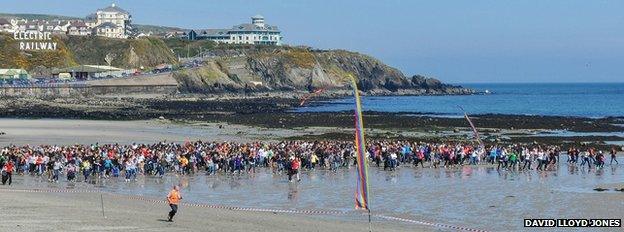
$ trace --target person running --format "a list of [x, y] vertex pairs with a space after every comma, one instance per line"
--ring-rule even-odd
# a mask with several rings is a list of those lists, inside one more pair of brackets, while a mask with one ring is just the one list
[[522, 152], [524, 159], [524, 164], [521, 170], [527, 170], [525, 169], [532, 170], [532, 167], [531, 167], [533, 159], [534, 158], [531, 151], [528, 150], [530, 149], [524, 148], [523, 148]]
[[509, 169], [513, 171], [514, 170], [515, 170], [518, 158], [516, 152], [517, 151], [512, 150], [510, 153], [509, 157], [509, 161], [510, 165], [509, 164]]
[[588, 168], [592, 169], [591, 168], [590, 155], [589, 151], [583, 151], [582, 153], [581, 151], [582, 161], [580, 165], [582, 167], [587, 163]]
[[2, 169], [2, 185], [4, 185], [8, 182], [9, 186], [10, 185], [12, 184], [12, 174], [14, 166], [12, 161], [10, 159], [4, 166]]
[[51, 181], [54, 182], [58, 182], [60, 174], [61, 174], [62, 168], [63, 166], [61, 161], [57, 159], [53, 162], [53, 168], [52, 166], [53, 171], [53, 175]]
[[617, 161], [616, 156], [617, 152], [615, 148], [612, 148], [610, 153], [611, 155], [610, 165], [612, 165], [613, 161], [617, 162], [615, 163], [618, 164], [620, 163]]
[[595, 160], [595, 164], [597, 168], [603, 168], [604, 166], [605, 157], [603, 153], [603, 151], [599, 151], [597, 155], [596, 156]]
[[168, 214], [168, 220], [169, 222], [173, 222], [173, 218], [177, 212], [179, 203], [182, 198], [182, 197], [179, 191], [179, 187], [176, 185], [174, 185], [172, 190], [171, 190], [167, 196], [167, 200], [171, 209], [171, 210]]
[[293, 182], [292, 181], [292, 176], [295, 176], [298, 182], [301, 181], [299, 171], [301, 164], [301, 162], [299, 158], [294, 158], [291, 162], [291, 167], [292, 173], [289, 177], [289, 181]]
[[77, 168], [73, 162], [70, 162], [67, 167], [67, 180], [70, 182], [74, 182], [76, 177]]

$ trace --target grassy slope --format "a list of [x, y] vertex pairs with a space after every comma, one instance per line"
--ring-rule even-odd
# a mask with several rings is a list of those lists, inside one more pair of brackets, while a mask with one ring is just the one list
[[115, 57], [112, 61], [111, 65], [124, 68], [152, 67], [164, 63], [177, 63], [177, 59], [165, 42], [157, 38], [123, 39], [114, 39], [101, 37], [79, 36], [66, 36], [54, 37], [54, 41], [58, 43], [58, 49], [55, 51], [19, 51], [17, 41], [13, 40], [12, 36], [7, 34], [0, 34], [0, 68], [23, 68], [28, 70], [32, 70], [38, 67], [55, 68], [59, 68], [71, 66], [79, 64], [88, 64], [103, 65], [107, 64], [105, 58], [109, 54]]
[[164, 43], [174, 52], [175, 56], [184, 57], [193, 57], [198, 55], [200, 51], [206, 51], [215, 48], [216, 43], [212, 41], [203, 40], [199, 41], [191, 41], [183, 39], [175, 38], [171, 38], [167, 39], [163, 39]]
[[13, 39], [11, 35], [5, 34], [0, 34], [0, 68], [21, 68], [31, 70], [42, 66], [47, 68], [54, 67], [65, 67], [77, 64], [71, 52], [59, 37], [55, 37], [53, 40], [58, 43], [58, 49], [54, 51], [30, 51], [28, 52], [20, 51], [18, 47], [18, 42]]

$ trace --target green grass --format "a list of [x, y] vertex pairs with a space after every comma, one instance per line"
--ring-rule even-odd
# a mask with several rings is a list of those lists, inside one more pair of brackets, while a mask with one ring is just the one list
[[193, 57], [198, 55], [200, 51], [205, 51], [216, 48], [216, 43], [212, 41], [206, 40], [202, 40], [190, 41], [185, 39], [175, 38], [169, 38], [167, 39], [163, 39], [164, 43], [173, 51], [175, 57]]

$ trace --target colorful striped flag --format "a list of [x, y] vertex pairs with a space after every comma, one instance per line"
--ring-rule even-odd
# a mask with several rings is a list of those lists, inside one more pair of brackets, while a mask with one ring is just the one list
[[355, 209], [365, 209], [370, 211], [368, 199], [369, 192], [367, 165], [366, 148], [365, 143], [361, 104], [359, 93], [357, 86], [356, 80], [351, 76], [355, 99], [355, 145], [357, 157], [357, 184], [355, 194]]
[[476, 128], [468, 115], [464, 109], [460, 106], [458, 106], [464, 113], [464, 115], [465, 119], [469, 122], [469, 126], [470, 125], [474, 135], [477, 140], [482, 147], [483, 145], [483, 143], [479, 136], [479, 134]]
[[306, 102], [307, 101], [312, 97], [321, 93], [326, 89], [322, 88], [320, 89], [318, 89], [311, 93], [306, 95], [302, 98], [299, 106], [303, 106]]

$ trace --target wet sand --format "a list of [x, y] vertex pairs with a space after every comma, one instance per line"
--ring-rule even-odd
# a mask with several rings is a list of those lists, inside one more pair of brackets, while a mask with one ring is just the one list
[[114, 121], [96, 120], [30, 119], [0, 119], [0, 131], [7, 133], [0, 136], [0, 146], [15, 145], [56, 144], [60, 145], [106, 143], [130, 144], [134, 142], [139, 143], [155, 143], [161, 141], [169, 141], [178, 142], [204, 140], [217, 141], [248, 141], [261, 139], [265, 141], [302, 134], [302, 132], [284, 129], [270, 129], [239, 125], [232, 125], [225, 123], [213, 123], [187, 124], [173, 123], [167, 120]]
[[[181, 206], [173, 224], [165, 221], [169, 207], [165, 204], [157, 204], [133, 200], [108, 194], [103, 194], [105, 219], [102, 215], [100, 193], [27, 193], [3, 191], [4, 185], [0, 190], [0, 217], [2, 221], [0, 225], [0, 231], [168, 231], [318, 231], [368, 231], [368, 224], [364, 216], [359, 220], [340, 220], [324, 217], [273, 213], [249, 212]], [[374, 221], [375, 231], [433, 231], [434, 229], [411, 224], [383, 221]]]
[[[174, 121], [166, 119], [135, 120], [129, 121], [91, 120], [69, 119], [0, 119], [0, 131], [6, 134], [0, 134], [0, 146], [34, 144], [50, 144], [69, 145], [73, 144], [114, 143], [127, 144], [134, 143], [153, 143], [164, 141], [182, 142], [196, 140], [221, 141], [238, 141], [242, 142], [255, 141], [300, 140], [336, 140], [351, 141], [353, 137], [353, 129], [334, 125], [314, 126], [290, 126], [266, 127], [270, 125], [256, 125], [242, 121], [232, 122], [221, 121], [215, 122], [189, 121]], [[608, 141], [615, 143], [621, 142], [624, 138], [623, 132], [572, 132], [556, 130], [498, 129], [485, 129], [481, 129], [484, 141], [489, 142], [488, 136], [509, 138], [500, 142], [512, 142], [531, 143], [536, 140], [541, 143], [569, 145], [577, 145], [583, 142], [592, 141], [594, 146], [600, 149], [609, 149], [613, 146], [599, 141]], [[369, 139], [386, 139], [430, 142], [449, 141], [465, 141], [473, 136], [469, 128], [453, 129], [438, 128], [434, 130], [425, 129], [417, 126], [397, 129], [367, 127], [384, 123], [382, 122], [368, 121], [366, 132]], [[235, 119], [240, 116], [228, 116]], [[249, 117], [249, 121], [258, 120]]]
[[[615, 190], [624, 187], [624, 165], [609, 165], [600, 170], [572, 167], [562, 164], [557, 170], [544, 172], [531, 171], [523, 172], [498, 171], [493, 167], [485, 165], [446, 169], [418, 168], [403, 166], [396, 171], [391, 172], [372, 166], [369, 170], [371, 193], [370, 201], [374, 214], [490, 231], [526, 231], [522, 219], [527, 218], [624, 218], [624, 193]], [[333, 214], [317, 216], [285, 215], [283, 217], [294, 217], [315, 218], [309, 220], [335, 220], [344, 223], [365, 220], [363, 216], [353, 214], [353, 193], [355, 185], [355, 169], [341, 169], [336, 172], [320, 170], [302, 172], [302, 181], [291, 183], [286, 180], [286, 175], [277, 175], [266, 169], [260, 167], [255, 174], [206, 176], [203, 172], [196, 175], [184, 176], [169, 174], [163, 178], [139, 176], [136, 182], [124, 182], [122, 178], [92, 179], [88, 182], [68, 183], [63, 176], [59, 183], [50, 183], [38, 177], [28, 176], [15, 176], [12, 188], [27, 189], [35, 188], [52, 189], [99, 190], [109, 194], [126, 196], [137, 195], [160, 200], [173, 184], [180, 184], [186, 202], [239, 207], [286, 210], [339, 211], [347, 214], [338, 216]], [[95, 195], [93, 209], [97, 211], [99, 197]], [[605, 188], [607, 191], [595, 191], [594, 188]], [[423, 228], [437, 230], [439, 226]], [[608, 227], [602, 231], [615, 231]], [[417, 226], [422, 224], [408, 224]]]
[[[415, 169], [411, 167], [401, 167], [398, 172], [387, 172], [371, 167], [372, 203], [379, 214], [495, 231], [522, 230], [522, 218], [624, 218], [624, 193], [612, 190], [623, 187], [624, 174], [621, 165], [609, 166], [598, 171], [573, 168], [561, 164], [557, 172], [498, 172], [493, 168], [484, 166], [449, 169]], [[59, 231], [92, 230], [105, 231], [113, 230], [222, 231], [262, 231], [275, 229], [279, 231], [368, 231], [365, 219], [258, 213], [197, 208], [183, 209], [179, 221], [172, 225], [160, 221], [167, 211], [167, 206], [119, 199], [111, 202], [107, 209], [120, 212], [105, 220], [101, 220], [99, 194], [9, 193], [0, 190], [0, 218], [7, 218], [9, 223], [0, 223], [0, 231], [21, 230], [25, 231], [53, 229]], [[97, 187], [110, 193], [147, 196], [160, 198], [172, 184], [182, 184], [190, 202], [276, 209], [352, 210], [353, 200], [354, 170], [350, 169], [333, 173], [325, 171], [303, 172], [301, 184], [289, 184], [283, 175], [273, 175], [264, 170], [253, 176], [209, 176], [180, 177], [169, 175], [163, 179], [141, 177], [138, 182], [128, 183], [118, 180], [105, 180], [92, 184], [80, 183], [73, 186], [65, 181], [55, 184], [29, 177], [14, 177], [15, 188], [73, 188], [80, 189]], [[303, 128], [281, 129], [219, 123], [182, 123], [165, 120], [117, 121], [42, 119], [37, 120], [0, 119], [0, 130], [8, 133], [0, 136], [0, 146], [32, 144], [117, 143], [152, 143], [164, 140], [180, 142], [191, 140], [264, 141], [318, 133], [333, 133], [331, 128]], [[381, 221], [382, 231], [439, 230], [435, 228], [393, 222]], [[605, 192], [592, 191], [596, 187], [610, 188]], [[215, 218], [218, 222], [214, 224], [205, 218]], [[37, 222], [50, 223], [53, 227], [48, 227]]]

